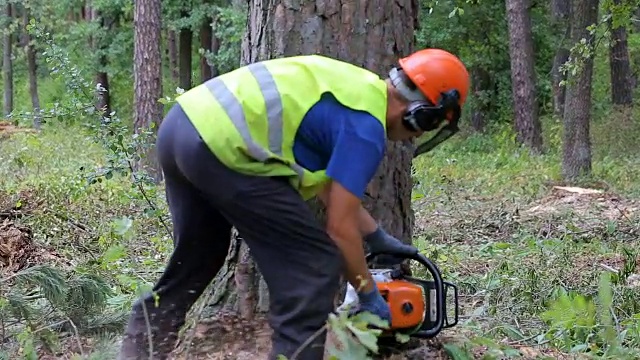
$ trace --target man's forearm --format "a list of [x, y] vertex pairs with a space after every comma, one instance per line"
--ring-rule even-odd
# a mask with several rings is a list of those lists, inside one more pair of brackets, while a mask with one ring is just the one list
[[358, 220], [359, 224], [359, 229], [361, 236], [365, 236], [372, 233], [377, 230], [378, 226], [377, 222], [373, 218], [365, 208], [361, 206], [360, 208]]
[[[364, 207], [360, 206], [358, 217], [358, 225], [359, 231], [361, 236], [365, 236], [374, 232], [378, 228], [378, 224]], [[325, 190], [318, 195], [318, 197], [327, 207], [327, 196], [328, 186]]]
[[329, 229], [328, 233], [342, 253], [346, 264], [346, 275], [347, 279], [355, 289], [366, 292], [373, 290], [374, 284], [366, 262], [362, 241], [362, 237], [358, 229], [348, 229], [337, 232]]

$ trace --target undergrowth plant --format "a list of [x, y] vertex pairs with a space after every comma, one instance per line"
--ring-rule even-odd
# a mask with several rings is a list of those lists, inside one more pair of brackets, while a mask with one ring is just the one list
[[[131, 300], [124, 301], [116, 295], [122, 293], [137, 296], [149, 288], [136, 277], [128, 276], [121, 264], [114, 266], [123, 260], [126, 237], [133, 220], [126, 216], [113, 218], [113, 227], [102, 234], [89, 230], [88, 226], [69, 218], [64, 209], [56, 209], [55, 215], [75, 224], [94, 240], [83, 246], [91, 254], [90, 258], [68, 267], [54, 267], [46, 265], [33, 266], [1, 280], [0, 294], [2, 298], [2, 318], [12, 314], [14, 324], [25, 324], [18, 337], [25, 357], [32, 358], [32, 336], [51, 346], [53, 330], [64, 330], [71, 326], [71, 333], [77, 337], [91, 329], [90, 318], [102, 329], [108, 328], [119, 329], [122, 325]], [[27, 29], [44, 47], [42, 55], [50, 69], [52, 78], [63, 79], [67, 93], [63, 100], [42, 108], [40, 114], [14, 111], [9, 117], [17, 123], [31, 123], [32, 118], [38, 115], [49, 123], [58, 122], [63, 128], [72, 129], [80, 124], [92, 137], [92, 141], [106, 149], [105, 163], [92, 169], [78, 168], [75, 173], [84, 178], [84, 183], [71, 183], [62, 178], [61, 196], [69, 196], [77, 189], [91, 193], [91, 187], [100, 185], [107, 180], [118, 177], [122, 183], [129, 183], [131, 188], [125, 196], [142, 210], [135, 214], [148, 221], [155, 219], [170, 238], [171, 234], [163, 207], [158, 204], [160, 188], [145, 174], [137, 170], [137, 164], [141, 159], [139, 155], [149, 146], [153, 129], [144, 129], [133, 134], [126, 121], [119, 118], [116, 113], [104, 114], [94, 106], [97, 94], [105, 90], [99, 84], [96, 88], [78, 68], [71, 63], [65, 51], [51, 40], [51, 35], [32, 19]], [[110, 191], [108, 187], [95, 191]], [[109, 303], [111, 311], [104, 313]], [[48, 186], [43, 191], [50, 194]], [[63, 203], [62, 198], [54, 199]]]

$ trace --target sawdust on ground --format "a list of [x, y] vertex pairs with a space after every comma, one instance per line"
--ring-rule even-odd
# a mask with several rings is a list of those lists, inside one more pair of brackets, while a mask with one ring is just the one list
[[[474, 244], [504, 240], [508, 241], [514, 233], [523, 226], [539, 229], [538, 237], [547, 238], [569, 231], [556, 220], [570, 215], [572, 223], [586, 236], [591, 231], [601, 232], [608, 222], [617, 223], [619, 227], [626, 227], [626, 233], [635, 238], [638, 234], [633, 233], [640, 219], [640, 201], [628, 199], [604, 190], [575, 187], [553, 186], [546, 196], [527, 204], [517, 204], [498, 202], [497, 200], [480, 197], [467, 200], [464, 208], [446, 208], [438, 204], [435, 209], [429, 207], [417, 208], [415, 234], [428, 234], [430, 241], [440, 244]], [[483, 264], [475, 264], [470, 271], [475, 272], [475, 266], [483, 267]]]
[[570, 187], [554, 186], [550, 195], [534, 202], [530, 208], [524, 211], [524, 214], [531, 216], [554, 215], [558, 215], [570, 213], [585, 219], [595, 219], [624, 220], [633, 218], [640, 209], [640, 203], [633, 201], [624, 199], [617, 195], [597, 189], [591, 189], [576, 187]]
[[6, 121], [0, 121], [0, 140], [5, 139], [16, 133], [23, 132], [34, 133], [37, 131], [34, 129], [15, 126], [13, 123]]

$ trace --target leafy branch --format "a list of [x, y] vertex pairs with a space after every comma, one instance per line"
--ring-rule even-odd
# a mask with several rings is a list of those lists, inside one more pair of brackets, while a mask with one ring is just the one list
[[[127, 123], [117, 116], [114, 110], [106, 117], [103, 110], [95, 106], [97, 98], [100, 94], [107, 91], [101, 84], [94, 84], [86, 79], [78, 67], [72, 64], [66, 52], [53, 42], [51, 35], [32, 19], [27, 29], [37, 40], [41, 41], [45, 50], [43, 54], [54, 78], [62, 78], [70, 96], [66, 97], [65, 101], [53, 103], [53, 108], [46, 110], [41, 110], [40, 116], [44, 118], [55, 118], [62, 122], [69, 122], [75, 119], [87, 119], [82, 124], [93, 132], [96, 142], [100, 143], [110, 150], [107, 159], [107, 166], [98, 169], [87, 178], [90, 184], [110, 179], [116, 174], [132, 177], [132, 186], [136, 188], [140, 197], [148, 206], [146, 213], [156, 216], [169, 236], [173, 235], [159, 208], [152, 199], [152, 192], [156, 189], [154, 181], [136, 169], [135, 165], [140, 159], [140, 154], [145, 153], [144, 149], [150, 145], [153, 134], [152, 129], [141, 129], [138, 133], [132, 134]], [[11, 116], [25, 118], [31, 117], [30, 113], [19, 114], [15, 113]], [[43, 116], [46, 111], [50, 114]]]

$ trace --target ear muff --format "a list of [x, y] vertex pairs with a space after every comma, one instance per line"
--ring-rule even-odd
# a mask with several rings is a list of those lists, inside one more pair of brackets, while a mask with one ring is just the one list
[[[417, 146], [414, 152], [414, 158], [431, 150], [454, 135], [459, 131], [458, 122], [461, 115], [461, 108], [459, 104], [459, 94], [456, 90], [452, 90], [442, 94], [439, 103], [438, 107], [431, 107], [426, 110], [428, 113], [427, 115], [423, 114], [423, 121], [432, 121], [423, 126], [433, 126], [433, 122], [438, 122], [438, 126], [441, 122], [446, 121], [447, 125], [441, 128], [435, 135], [425, 142]], [[420, 119], [414, 122], [419, 123]]]
[[432, 131], [440, 127], [443, 121], [457, 124], [460, 117], [461, 110], [459, 104], [459, 94], [455, 89], [441, 94], [438, 104], [434, 105], [427, 101], [415, 101], [411, 102], [403, 118], [403, 122], [404, 126], [411, 131]]

